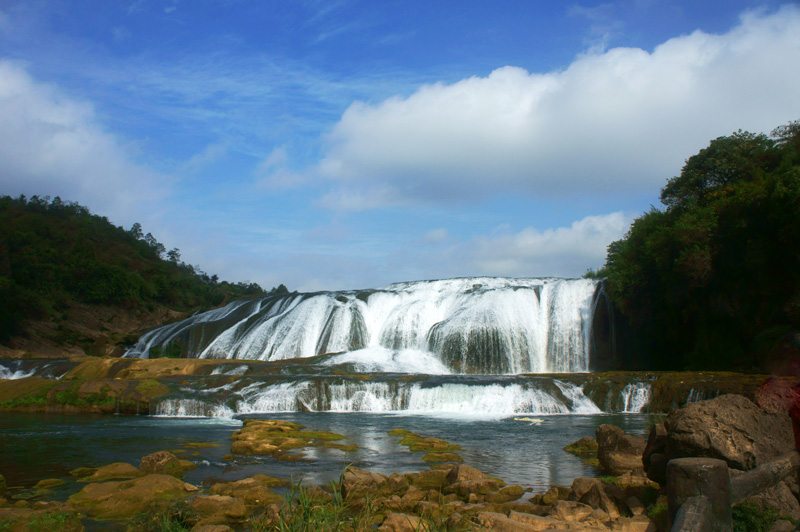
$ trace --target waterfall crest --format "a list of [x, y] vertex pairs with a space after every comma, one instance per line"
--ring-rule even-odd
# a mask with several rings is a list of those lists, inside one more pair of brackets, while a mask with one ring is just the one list
[[[125, 356], [145, 358], [176, 343], [187, 357], [273, 361], [340, 353], [354, 361], [369, 359], [372, 370], [415, 373], [508, 374], [586, 372], [589, 368], [592, 322], [599, 281], [590, 279], [513, 278], [462, 278], [446, 280], [399, 283], [375, 290], [325, 292], [279, 296], [270, 295], [251, 300], [237, 301], [222, 308], [198, 314], [180, 322], [155, 329], [144, 335]], [[409, 361], [404, 371], [403, 360]]]

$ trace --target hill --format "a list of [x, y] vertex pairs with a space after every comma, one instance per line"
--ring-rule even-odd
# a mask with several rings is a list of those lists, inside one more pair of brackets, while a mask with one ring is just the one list
[[[94, 215], [87, 208], [76, 203], [36, 196], [13, 198], [4, 195], [0, 200], [0, 344], [6, 347], [5, 354], [21, 350], [39, 355], [90, 354], [96, 355], [111, 354], [145, 328], [183, 317], [196, 310], [219, 306], [233, 299], [264, 293], [256, 283], [229, 283], [181, 261], [179, 249], [167, 250], [151, 233], [144, 234], [138, 222], [128, 230], [112, 225], [107, 218]], [[273, 291], [287, 291], [283, 284]]]

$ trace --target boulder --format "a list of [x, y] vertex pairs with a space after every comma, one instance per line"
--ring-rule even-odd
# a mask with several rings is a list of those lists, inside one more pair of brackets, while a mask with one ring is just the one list
[[781, 516], [790, 517], [797, 520], [800, 519], [800, 504], [785, 482], [780, 482], [775, 486], [765, 490], [756, 495], [749, 498], [748, 501], [754, 502], [763, 508], [772, 508]]
[[448, 485], [441, 492], [445, 494], [456, 494], [461, 498], [467, 500], [471, 494], [480, 495], [485, 495], [499, 490], [499, 484], [497, 480], [488, 478], [480, 480], [467, 480]]
[[711, 400], [692, 403], [670, 414], [665, 424], [668, 435], [666, 450], [666, 460], [683, 457], [709, 457], [725, 460], [732, 469], [749, 470], [794, 449], [794, 438], [790, 418], [784, 413], [768, 413], [742, 395], [723, 395]]
[[183, 478], [183, 467], [180, 460], [172, 453], [168, 451], [160, 451], [146, 456], [141, 459], [139, 470], [145, 473], [163, 474], [173, 476], [177, 478]]
[[381, 525], [378, 530], [382, 532], [429, 532], [434, 528], [428, 523], [417, 516], [400, 513], [389, 513]]
[[627, 435], [620, 428], [613, 425], [604, 424], [597, 428], [595, 434], [598, 446], [598, 459], [602, 468], [613, 475], [619, 475], [632, 470], [643, 469], [642, 457], [646, 444], [644, 438]]
[[357, 494], [363, 494], [367, 492], [377, 491], [381, 487], [387, 482], [387, 476], [380, 474], [371, 472], [367, 470], [362, 470], [353, 466], [348, 466], [342, 476], [342, 483], [341, 488], [343, 498], [351, 497]]
[[452, 468], [446, 475], [446, 483], [449, 484], [470, 480], [482, 480], [488, 478], [487, 475], [473, 467], [461, 464]]
[[652, 427], [649, 433], [642, 459], [643, 467], [649, 479], [662, 485], [666, 485], [666, 450], [668, 438], [668, 433], [666, 427], [662, 422]]
[[282, 497], [272, 492], [270, 488], [276, 486], [287, 486], [289, 483], [284, 480], [261, 474], [257, 474], [252, 477], [233, 482], [225, 482], [212, 485], [209, 491], [211, 495], [222, 495], [242, 499], [246, 505], [250, 506], [265, 505], [282, 500]]
[[191, 530], [191, 532], [233, 532], [233, 529], [228, 526], [224, 525], [204, 524], [199, 524], [194, 526]]
[[478, 512], [477, 517], [478, 524], [487, 529], [490, 529], [496, 532], [538, 532], [544, 530], [540, 527], [525, 523], [521, 521], [514, 520], [501, 513], [495, 512]]
[[562, 521], [581, 521], [591, 516], [594, 511], [592, 507], [584, 503], [573, 501], [563, 501], [559, 500], [551, 507], [548, 513], [549, 517]]
[[534, 514], [511, 511], [508, 515], [509, 519], [531, 526], [536, 530], [542, 531], [555, 528], [562, 523], [558, 520], [550, 517], [539, 516]]
[[134, 466], [127, 463], [120, 462], [107, 465], [99, 468], [91, 475], [80, 479], [81, 482], [99, 482], [116, 479], [130, 479], [144, 476], [145, 474]]
[[202, 524], [217, 525], [232, 522], [240, 522], [246, 520], [247, 516], [246, 506], [242, 500], [228, 496], [218, 495], [212, 495], [208, 496], [199, 496], [194, 498], [191, 502], [191, 508], [197, 513], [200, 520], [197, 524]]
[[152, 474], [143, 477], [130, 480], [93, 483], [86, 486], [80, 491], [69, 498], [69, 504], [73, 507], [87, 513], [97, 519], [124, 519], [149, 509], [154, 505], [187, 497], [192, 492], [197, 491], [196, 487], [189, 485], [171, 475]]

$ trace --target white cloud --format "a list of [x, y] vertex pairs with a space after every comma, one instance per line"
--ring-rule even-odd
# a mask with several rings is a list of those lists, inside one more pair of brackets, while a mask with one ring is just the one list
[[59, 195], [65, 200], [77, 201], [101, 213], [114, 213], [116, 220], [128, 222], [135, 213], [136, 204], [158, 198], [165, 193], [167, 178], [135, 163], [131, 154], [132, 149], [100, 126], [96, 119], [91, 105], [71, 99], [54, 87], [36, 82], [20, 64], [0, 59], [0, 186], [4, 195]]
[[421, 201], [450, 201], [510, 191], [541, 197], [627, 193], [653, 189], [678, 172], [684, 160], [715, 138], [740, 128], [763, 132], [800, 116], [800, 69], [790, 67], [800, 64], [800, 8], [787, 6], [772, 14], [753, 12], [742, 15], [740, 24], [721, 36], [698, 32], [668, 40], [651, 52], [634, 48], [615, 48], [603, 53], [585, 53], [563, 71], [538, 74], [507, 65], [484, 77], [474, 77], [451, 84], [424, 85], [408, 97], [394, 97], [376, 104], [352, 103], [328, 135], [326, 153], [316, 171], [332, 180], [336, 189], [323, 201], [338, 208], [359, 209]]
[[209, 165], [220, 160], [227, 155], [229, 146], [227, 142], [219, 142], [208, 144], [203, 151], [193, 156], [181, 166], [181, 173], [189, 174], [197, 172]]
[[481, 272], [490, 272], [494, 275], [525, 276], [580, 276], [590, 267], [601, 267], [605, 260], [607, 247], [611, 242], [622, 238], [629, 228], [634, 217], [621, 212], [605, 215], [589, 216], [575, 222], [571, 226], [544, 230], [527, 228], [515, 234], [491, 237], [480, 237], [468, 246], [473, 250], [473, 259]]

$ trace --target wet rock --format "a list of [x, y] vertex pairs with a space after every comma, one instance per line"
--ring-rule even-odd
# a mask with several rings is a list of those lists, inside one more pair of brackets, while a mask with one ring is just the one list
[[241, 522], [247, 519], [247, 511], [244, 502], [240, 499], [228, 496], [216, 495], [200, 496], [194, 498], [191, 502], [191, 508], [197, 513], [200, 518], [198, 524], [202, 524], [217, 525], [232, 522]]
[[145, 473], [163, 474], [173, 476], [177, 478], [183, 478], [183, 468], [179, 459], [172, 453], [168, 451], [160, 451], [141, 458], [139, 470]]
[[90, 476], [79, 479], [82, 482], [101, 482], [109, 480], [130, 479], [141, 477], [146, 474], [130, 464], [121, 462], [117, 462], [99, 468]]
[[583, 457], [596, 455], [598, 451], [598, 444], [596, 440], [588, 436], [585, 436], [580, 439], [564, 447], [563, 449], [568, 452]]
[[222, 495], [244, 500], [245, 504], [249, 506], [264, 505], [282, 500], [282, 497], [271, 491], [271, 487], [288, 485], [287, 481], [261, 474], [257, 474], [252, 477], [233, 482], [226, 482], [214, 484], [209, 491], [211, 495]]
[[53, 487], [61, 486], [66, 484], [66, 480], [53, 478], [54, 479], [44, 479], [38, 482], [33, 488], [37, 490], [42, 490], [47, 489]]
[[794, 438], [789, 415], [766, 412], [744, 396], [738, 395], [724, 395], [711, 400], [688, 404], [682, 409], [672, 412], [668, 417], [665, 424], [668, 434], [666, 456], [668, 460], [681, 457], [709, 457], [725, 460], [729, 467], [741, 470], [749, 470], [794, 449]]
[[597, 428], [595, 434], [598, 445], [597, 455], [601, 466], [604, 470], [614, 475], [619, 475], [632, 470], [643, 469], [642, 457], [646, 444], [644, 438], [627, 435], [620, 428], [613, 425], [604, 424]]
[[446, 470], [427, 470], [407, 475], [407, 477], [412, 485], [424, 490], [431, 489], [435, 489], [439, 490], [449, 483], [447, 481], [448, 471]]
[[505, 503], [517, 500], [525, 493], [523, 488], [517, 485], [503, 487], [499, 491], [490, 493], [485, 496], [485, 500], [488, 502], [497, 503]]
[[232, 443], [231, 448], [231, 454], [248, 455], [259, 455], [266, 456], [271, 455], [278, 451], [278, 446], [262, 441], [237, 441]]
[[193, 491], [197, 489], [170, 475], [153, 474], [131, 480], [97, 483], [91, 483], [68, 499], [71, 506], [87, 513], [91, 516], [98, 519], [118, 519], [127, 518], [146, 510], [151, 506], [187, 497]]

